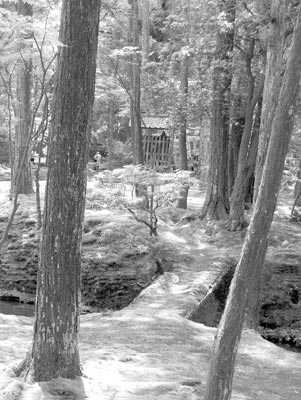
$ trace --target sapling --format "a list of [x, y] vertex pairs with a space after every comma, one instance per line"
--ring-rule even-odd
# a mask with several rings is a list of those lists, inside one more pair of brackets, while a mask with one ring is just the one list
[[[161, 207], [173, 204], [177, 199], [178, 183], [176, 174], [160, 174], [154, 170], [139, 166], [129, 165], [117, 170], [111, 171], [105, 171], [97, 176], [102, 185], [113, 187], [118, 183], [125, 186], [132, 186], [130, 199], [125, 195], [120, 194], [119, 196], [114, 195], [112, 202], [116, 203], [129, 211], [137, 222], [142, 223], [148, 227], [151, 236], [158, 236], [157, 226], [158, 222], [157, 210]], [[160, 189], [164, 184], [164, 190]], [[136, 191], [136, 197], [133, 196]], [[140, 190], [142, 186], [143, 191]]]

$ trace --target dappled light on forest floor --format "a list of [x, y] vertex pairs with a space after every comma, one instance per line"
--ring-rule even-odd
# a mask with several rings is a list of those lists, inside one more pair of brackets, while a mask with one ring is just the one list
[[187, 242], [185, 238], [181, 237], [180, 237], [172, 232], [169, 231], [162, 234], [162, 237], [166, 240], [171, 241], [171, 243], [176, 244], [186, 244]]
[[[131, 265], [137, 266], [137, 260], [141, 260], [141, 271], [156, 270], [156, 263], [150, 264], [151, 257], [161, 262], [161, 269], [151, 283], [129, 301], [125, 308], [115, 311], [103, 308], [100, 312], [81, 316], [80, 333], [80, 353], [84, 376], [78, 381], [59, 380], [45, 384], [31, 385], [1, 374], [0, 400], [11, 400], [10, 394], [15, 393], [15, 400], [40, 400], [90, 399], [95, 400], [198, 400], [204, 396], [205, 387], [213, 341], [216, 329], [187, 319], [232, 264], [238, 259], [245, 232], [228, 232], [221, 227], [208, 233], [200, 220], [196, 218], [190, 223], [181, 218], [186, 216], [183, 211], [173, 213], [173, 222], [170, 210], [162, 211], [158, 227], [159, 239], [150, 239], [147, 228], [136, 222], [126, 211], [105, 209], [86, 211], [83, 246], [84, 252], [83, 262], [86, 268], [103, 277], [103, 265], [108, 260], [108, 265], [112, 265], [112, 278], [124, 270], [124, 275], [120, 277], [120, 282], [124, 282], [124, 276], [128, 277]], [[232, 400], [300, 400], [301, 385], [300, 380], [301, 364], [300, 355], [280, 348], [249, 331], [244, 331], [238, 354], [233, 389]], [[33, 327], [33, 318], [4, 315], [0, 315], [0, 369], [4, 370], [8, 365], [21, 361], [31, 346]], [[273, 266], [276, 259], [281, 264], [295, 265], [300, 257], [299, 242], [299, 227], [281, 219], [282, 210], [272, 226], [268, 256]], [[22, 210], [30, 211], [30, 221], [34, 218], [34, 199], [22, 199]], [[197, 205], [198, 199], [196, 195], [193, 200]], [[22, 238], [22, 246], [28, 240]], [[20, 220], [26, 226], [27, 220]], [[151, 245], [153, 253], [148, 254]], [[2, 204], [10, 204], [5, 200]]]
[[[188, 282], [186, 274], [186, 285], [182, 284], [180, 290], [176, 290], [179, 283], [165, 286], [157, 282], [146, 289], [147, 297], [143, 297], [143, 292], [133, 303], [123, 310], [103, 315], [95, 313], [81, 317], [80, 350], [84, 376], [81, 381], [83, 388], [76, 382], [65, 380], [39, 385], [22, 384], [23, 399], [32, 400], [47, 400], [71, 398], [82, 399], [80, 392], [92, 400], [106, 399], [149, 400], [157, 399], [166, 400], [171, 399], [182, 400], [187, 398], [196, 400], [203, 396], [215, 329], [185, 319], [182, 315], [184, 310], [190, 310], [195, 301], [197, 287], [206, 287], [206, 283], [210, 284], [216, 271], [204, 270], [198, 279]], [[264, 340], [252, 331], [244, 331], [238, 357], [234, 382], [233, 398], [257, 400], [260, 392], [262, 398], [273, 400], [286, 399], [285, 393], [290, 393], [289, 400], [299, 400], [301, 359], [297, 354], [288, 352]], [[30, 345], [33, 318], [1, 316], [0, 334], [2, 338], [10, 336], [9, 348], [18, 348], [18, 354], [10, 352], [1, 339], [0, 345], [1, 355], [0, 361], [2, 368], [24, 356]], [[11, 383], [10, 387], [3, 385], [8, 390], [15, 390], [16, 383]], [[269, 398], [271, 387], [276, 388]], [[20, 348], [20, 336], [22, 340], [22, 348]], [[161, 292], [158, 297], [158, 286]], [[168, 296], [171, 289], [172, 295]]]

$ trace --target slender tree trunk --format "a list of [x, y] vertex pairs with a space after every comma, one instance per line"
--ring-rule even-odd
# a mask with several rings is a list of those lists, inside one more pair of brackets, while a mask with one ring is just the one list
[[[189, 55], [184, 54], [182, 57], [180, 67], [180, 111], [179, 109], [180, 117], [179, 144], [179, 170], [188, 170], [187, 153], [187, 136], [188, 114], [188, 96], [189, 84], [188, 80], [189, 76]], [[177, 203], [177, 208], [187, 209], [187, 205], [189, 185], [183, 184], [180, 186]], [[182, 2], [181, 4], [184, 14], [185, 21], [190, 25], [190, 0]], [[189, 41], [190, 32], [187, 33], [188, 36], [186, 40]]]
[[[31, 97], [32, 75], [32, 63], [30, 59], [23, 57], [24, 45], [22, 45], [22, 41], [27, 38], [20, 38], [20, 51], [22, 56], [17, 63], [17, 106], [15, 138], [14, 176], [13, 192], [16, 193], [17, 189], [20, 194], [29, 194], [33, 193], [33, 187], [31, 170], [30, 151], [30, 147], [31, 143], [28, 139], [31, 134]], [[18, 13], [19, 15], [28, 16], [32, 16], [32, 6], [28, 3], [19, 0], [17, 7]], [[18, 188], [16, 188], [16, 178], [18, 169], [21, 173]]]
[[141, 114], [140, 105], [141, 91], [140, 80], [141, 60], [139, 52], [140, 47], [139, 40], [139, 32], [138, 21], [139, 15], [138, 4], [138, 0], [128, 0], [128, 2], [131, 6], [130, 23], [130, 38], [129, 43], [137, 49], [134, 52], [131, 56], [130, 75], [130, 82], [131, 90], [130, 88], [131, 98], [131, 125], [134, 154], [134, 164], [144, 164], [142, 132], [141, 123]]
[[188, 102], [188, 61], [189, 63], [188, 57], [184, 57], [181, 61], [181, 69], [180, 73], [181, 91], [180, 95], [181, 99], [180, 110], [180, 122], [179, 143], [179, 170], [188, 170], [187, 157], [187, 124]]
[[205, 202], [203, 207], [202, 216], [211, 219], [222, 220], [227, 218], [229, 209], [228, 186], [228, 157], [229, 123], [230, 91], [231, 86], [232, 76], [233, 43], [234, 37], [234, 26], [236, 10], [236, 0], [219, 0], [219, 11], [223, 12], [227, 21], [232, 27], [226, 30], [219, 28], [217, 35], [216, 54], [216, 65], [213, 72], [213, 96], [210, 135], [210, 147], [211, 145], [207, 190]]
[[100, 2], [96, 0], [64, 0], [62, 5], [61, 24], [59, 40], [65, 45], [59, 48], [56, 85], [52, 113], [52, 127], [49, 142], [46, 200], [43, 225], [40, 264], [38, 272], [37, 287], [36, 316], [30, 366], [30, 373], [35, 381], [47, 381], [57, 377], [73, 378], [81, 374], [78, 347], [78, 337], [80, 305], [80, 256], [86, 185], [86, 171], [90, 133], [90, 125], [94, 94], [97, 42]]
[[262, 97], [260, 97], [256, 107], [253, 125], [252, 131], [252, 135], [250, 143], [250, 147], [248, 152], [247, 167], [246, 188], [245, 199], [245, 203], [252, 203], [253, 201], [254, 185], [254, 181], [256, 162], [258, 149], [259, 135], [260, 120], [262, 107]]
[[148, 61], [150, 49], [150, 28], [149, 7], [149, 0], [140, 0], [141, 2], [142, 24], [142, 39], [141, 43], [142, 53], [142, 65], [145, 65]]
[[301, 205], [301, 159], [299, 159], [299, 162], [297, 174], [297, 179], [298, 179], [295, 184], [294, 191], [294, 200], [295, 206], [300, 207]]
[[259, 132], [260, 131], [256, 130], [254, 131], [253, 131], [248, 155], [247, 164], [246, 183], [245, 187], [246, 186], [244, 202], [245, 204], [247, 203], [251, 204], [253, 202], [254, 186], [254, 178], [256, 163], [257, 152], [258, 148]]
[[9, 199], [12, 200], [13, 195], [14, 177], [14, 148], [13, 143], [12, 120], [12, 110], [13, 108], [12, 103], [13, 99], [12, 90], [12, 81], [13, 73], [15, 69], [15, 64], [12, 69], [8, 74], [8, 81], [6, 82], [4, 77], [1, 72], [1, 78], [7, 97], [7, 101], [8, 123], [8, 136], [9, 152], [9, 156], [10, 176], [11, 180], [10, 189]]
[[43, 122], [41, 126], [40, 135], [40, 139], [37, 150], [38, 154], [38, 159], [36, 168], [35, 173], [35, 181], [36, 185], [35, 190], [36, 197], [37, 219], [37, 227], [39, 230], [42, 226], [42, 209], [41, 205], [40, 186], [40, 174], [41, 164], [42, 150], [46, 132], [49, 126], [49, 117], [50, 113], [49, 104], [49, 99], [47, 95], [44, 96], [43, 114], [42, 118]]
[[[282, 80], [281, 75], [283, 67], [283, 56], [285, 41], [286, 20], [287, 16], [288, 3], [281, 0], [273, 0], [271, 3], [270, 15], [268, 15], [270, 22], [269, 26], [267, 50], [267, 55], [265, 73], [265, 83], [263, 93], [263, 98], [262, 115], [260, 128], [258, 152], [255, 176], [254, 195], [254, 199], [256, 199], [259, 187], [269, 141], [270, 128], [273, 120]], [[262, 1], [258, 0], [260, 8]]]
[[264, 240], [261, 246], [257, 250], [255, 258], [254, 266], [258, 268], [253, 279], [250, 284], [248, 295], [245, 306], [244, 327], [255, 331], [258, 329], [260, 318], [260, 313], [262, 301], [262, 292], [263, 288], [262, 283], [262, 267], [264, 264], [267, 249], [268, 245], [267, 240]]
[[112, 149], [113, 145], [114, 127], [114, 103], [112, 99], [109, 99], [108, 106], [108, 129], [109, 133], [108, 142], [108, 157], [109, 169], [112, 170]]
[[[188, 113], [188, 94], [189, 86], [188, 88], [189, 68], [189, 55], [186, 54], [182, 56], [180, 68], [180, 120], [179, 143], [179, 170], [188, 170], [187, 155], [187, 135]], [[186, 0], [182, 5], [184, 16], [185, 22], [190, 25], [190, 0]], [[186, 41], [190, 42], [189, 41], [190, 32], [188, 32]]]
[[239, 150], [238, 162], [236, 175], [230, 203], [230, 213], [228, 223], [228, 228], [233, 231], [242, 229], [245, 223], [244, 218], [245, 203], [244, 203], [246, 191], [248, 168], [248, 153], [250, 148], [250, 144], [252, 132], [254, 111], [261, 94], [263, 88], [264, 80], [263, 76], [259, 77], [257, 86], [255, 89], [255, 79], [251, 70], [251, 64], [254, 52], [255, 41], [253, 38], [250, 42], [248, 54], [246, 60], [246, 65], [248, 80], [248, 91], [245, 108], [245, 117], [244, 128]]
[[213, 352], [207, 384], [205, 400], [230, 400], [235, 359], [241, 335], [247, 302], [250, 295], [250, 290], [254, 289], [250, 283], [256, 281], [261, 272], [267, 244], [267, 237], [273, 217], [279, 191], [284, 163], [293, 127], [293, 118], [296, 112], [296, 101], [301, 73], [301, 6], [299, 10], [293, 41], [278, 100], [273, 121], [270, 128], [271, 132], [268, 150], [259, 191], [250, 224], [238, 264], [231, 285], [225, 309], [215, 339]]
[[[230, 105], [230, 122], [229, 135], [228, 158], [228, 190], [229, 196], [231, 196], [234, 184], [237, 171], [239, 149], [244, 127], [245, 118], [244, 97], [246, 90], [245, 86], [246, 82], [245, 75], [242, 73], [238, 73], [236, 77], [231, 83], [231, 93], [236, 93], [236, 95], [233, 95], [233, 100]], [[233, 65], [241, 64], [241, 52], [234, 52], [233, 59]]]
[[244, 118], [240, 115], [241, 111], [238, 106], [234, 107], [231, 125], [230, 127], [229, 138], [228, 173], [228, 190], [229, 194], [231, 196], [237, 172], [239, 148], [243, 132]]

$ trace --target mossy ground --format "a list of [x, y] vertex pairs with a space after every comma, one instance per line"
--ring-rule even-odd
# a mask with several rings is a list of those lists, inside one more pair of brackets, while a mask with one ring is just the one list
[[[151, 238], [146, 227], [138, 223], [124, 210], [96, 209], [90, 208], [86, 214], [83, 243], [83, 279], [87, 279], [91, 285], [85, 296], [89, 305], [107, 309], [103, 312], [82, 316], [81, 327], [81, 356], [85, 377], [72, 388], [78, 398], [142, 400], [201, 399], [204, 394], [207, 373], [215, 329], [187, 320], [187, 316], [206, 293], [222, 271], [221, 259], [238, 258], [244, 237], [244, 232], [228, 232], [219, 225], [206, 232], [206, 227], [197, 217], [202, 201], [202, 194], [192, 189], [188, 212], [169, 208], [160, 212], [159, 239]], [[244, 331], [237, 360], [232, 399], [299, 400], [301, 391], [300, 377], [301, 365], [299, 354], [284, 350], [266, 341], [254, 332]], [[283, 193], [270, 234], [270, 243], [265, 272], [267, 292], [267, 305], [276, 304], [289, 315], [288, 309], [296, 311], [294, 334], [298, 331], [299, 300], [295, 291], [300, 289], [299, 273], [301, 249], [300, 244], [301, 226], [289, 222], [287, 211], [289, 193]], [[2, 276], [8, 277], [8, 268], [12, 268], [5, 287], [12, 281], [19, 285], [18, 290], [22, 293], [22, 283], [29, 281], [26, 277], [35, 259], [37, 240], [34, 224], [34, 198], [21, 205], [9, 241], [10, 250], [1, 256]], [[33, 319], [1, 315], [0, 334], [1, 352], [0, 363], [3, 368], [12, 362], [22, 359], [30, 345]], [[7, 399], [10, 394], [17, 390], [27, 399], [53, 398], [53, 388], [49, 384], [33, 386], [18, 382], [6, 374], [1, 377], [0, 398]], [[112, 286], [103, 286], [105, 274], [108, 281], [115, 285], [113, 278], [122, 284], [122, 291], [126, 294], [132, 291], [137, 297], [133, 301], [125, 296], [125, 308], [108, 311], [109, 305], [102, 302], [119, 291], [111, 291]], [[10, 207], [4, 201], [0, 206], [0, 217], [5, 218]], [[70, 383], [61, 380], [54, 384], [61, 388], [70, 388]], [[22, 266], [20, 276], [12, 266], [17, 262]], [[291, 273], [287, 271], [296, 271], [293, 284], [298, 286], [290, 286]], [[158, 270], [157, 260], [163, 265], [163, 270]], [[272, 291], [277, 293], [278, 299], [273, 297]], [[278, 311], [271, 318], [279, 318]], [[281, 285], [283, 293], [278, 290]]]

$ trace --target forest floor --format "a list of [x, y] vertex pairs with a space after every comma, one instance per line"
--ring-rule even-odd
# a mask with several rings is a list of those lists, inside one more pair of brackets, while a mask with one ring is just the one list
[[[193, 187], [189, 194], [188, 211], [179, 211], [169, 208], [161, 212], [159, 222], [159, 243], [151, 254], [162, 263], [163, 269], [126, 308], [82, 315], [80, 330], [80, 353], [84, 376], [75, 381], [60, 379], [46, 383], [29, 384], [15, 378], [9, 368], [23, 359], [30, 346], [34, 321], [33, 317], [0, 314], [0, 400], [16, 399], [35, 400], [49, 399], [134, 400], [199, 400], [204, 397], [206, 380], [216, 328], [192, 321], [188, 318], [226, 270], [238, 259], [245, 232], [229, 232], [213, 225], [207, 230], [196, 217], [202, 203], [204, 193]], [[238, 352], [233, 385], [232, 400], [301, 400], [301, 353], [285, 350], [262, 338], [259, 334], [249, 330], [244, 330]], [[90, 209], [86, 213], [86, 228], [82, 249], [100, 260], [107, 258], [106, 247], [115, 252], [121, 251], [118, 236], [124, 245], [131, 246], [143, 255], [147, 246], [147, 228], [138, 223], [125, 210]], [[269, 238], [269, 247], [265, 275], [266, 282], [274, 287], [275, 291], [270, 293], [265, 303], [276, 305], [283, 277], [273, 273], [273, 267], [288, 274], [287, 270], [293, 270], [295, 279], [300, 272], [301, 246], [301, 225], [289, 222], [289, 208], [292, 202], [290, 192], [282, 192]], [[29, 222], [35, 215], [34, 198], [21, 198], [17, 228], [22, 226], [24, 237], [24, 221], [21, 217], [26, 213]], [[0, 182], [0, 218], [6, 216], [9, 211], [7, 197], [9, 182]], [[289, 282], [285, 303], [292, 302], [291, 310], [300, 315], [299, 296], [296, 301], [296, 283]], [[281, 318], [275, 306], [275, 318]], [[301, 319], [295, 318], [293, 323], [300, 324]], [[90, 188], [93, 193], [93, 182], [89, 182]], [[118, 235], [111, 233], [118, 229]], [[134, 241], [138, 234], [140, 241]], [[145, 258], [146, 265], [151, 260]], [[102, 235], [97, 234], [101, 227]]]

